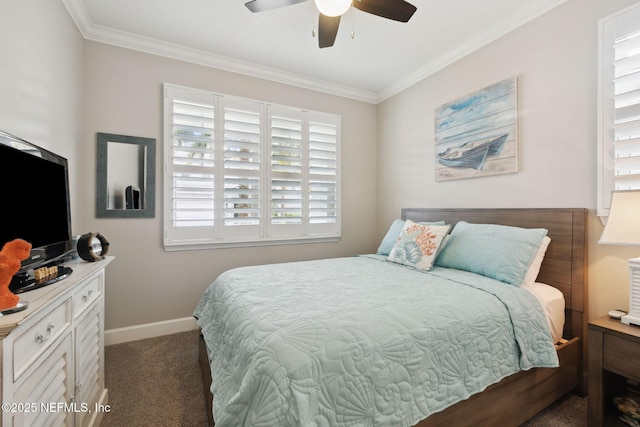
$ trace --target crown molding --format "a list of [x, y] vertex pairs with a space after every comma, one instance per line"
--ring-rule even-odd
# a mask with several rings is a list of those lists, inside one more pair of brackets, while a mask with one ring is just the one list
[[527, 9], [511, 16], [498, 20], [496, 25], [486, 31], [475, 35], [456, 47], [451, 49], [377, 92], [368, 91], [316, 79], [253, 63], [161, 41], [103, 27], [94, 25], [81, 0], [62, 0], [83, 37], [89, 40], [174, 59], [285, 84], [373, 104], [377, 104], [407, 89], [441, 70], [567, 1], [568, 0], [539, 0], [531, 3]]
[[376, 103], [379, 103], [405, 90], [441, 70], [507, 34], [566, 2], [568, 0], [542, 0], [530, 3], [527, 9], [504, 19], [498, 20], [496, 25], [483, 32], [474, 35], [458, 46], [440, 55], [416, 70], [379, 91]]
[[265, 66], [179, 45], [168, 43], [145, 37], [96, 25], [91, 20], [81, 0], [62, 0], [83, 37], [87, 40], [98, 42], [205, 66], [307, 89], [369, 103], [376, 103], [377, 93], [354, 88], [304, 76]]

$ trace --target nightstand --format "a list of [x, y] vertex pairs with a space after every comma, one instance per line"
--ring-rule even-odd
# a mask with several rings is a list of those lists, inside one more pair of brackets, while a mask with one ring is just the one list
[[623, 324], [618, 320], [605, 316], [589, 322], [588, 330], [588, 427], [626, 425], [618, 420], [616, 411], [611, 398], [624, 393], [624, 383], [625, 377], [640, 382], [640, 326], [632, 326]]

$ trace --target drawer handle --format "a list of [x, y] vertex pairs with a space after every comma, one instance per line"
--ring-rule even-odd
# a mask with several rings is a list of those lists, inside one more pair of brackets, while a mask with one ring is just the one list
[[38, 333], [35, 338], [36, 343], [41, 344], [45, 342], [50, 338], [51, 334], [51, 332], [55, 326], [54, 324], [50, 323], [49, 323], [46, 330], [46, 335], [41, 335], [43, 334]]
[[90, 296], [92, 295], [93, 291], [94, 290], [89, 290], [88, 294], [82, 296], [82, 300], [83, 302], [87, 302]]
[[82, 387], [82, 384], [78, 383], [77, 382], [74, 388], [74, 393], [71, 397], [70, 400], [72, 403], [76, 402], [76, 396], [79, 394]]

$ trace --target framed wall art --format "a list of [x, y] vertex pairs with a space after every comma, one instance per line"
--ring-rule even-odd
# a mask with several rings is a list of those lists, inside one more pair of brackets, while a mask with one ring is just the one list
[[435, 169], [436, 181], [444, 181], [477, 177], [518, 172], [517, 109], [517, 78], [512, 77], [437, 107], [435, 113]]

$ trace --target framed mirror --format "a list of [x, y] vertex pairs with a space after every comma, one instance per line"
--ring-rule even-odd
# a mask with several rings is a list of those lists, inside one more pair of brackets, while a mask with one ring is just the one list
[[97, 177], [96, 200], [96, 218], [153, 218], [155, 214], [155, 139], [104, 133], [97, 133]]

